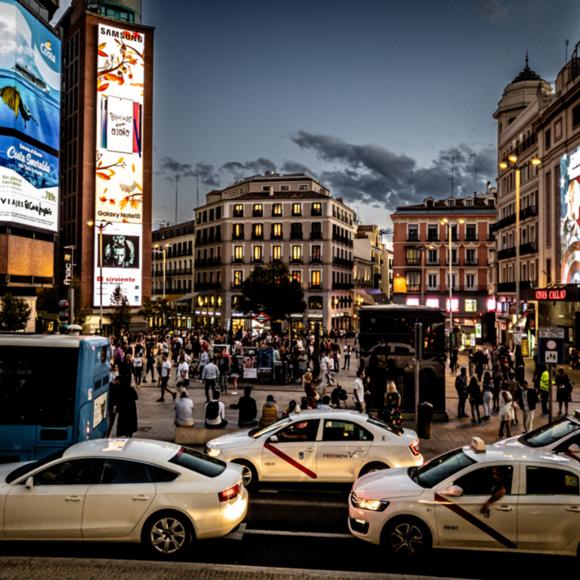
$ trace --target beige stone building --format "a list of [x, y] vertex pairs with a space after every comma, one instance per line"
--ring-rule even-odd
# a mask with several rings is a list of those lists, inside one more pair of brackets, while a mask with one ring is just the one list
[[326, 329], [350, 329], [353, 324], [353, 250], [356, 227], [354, 211], [339, 198], [332, 197], [330, 191], [306, 174], [281, 175], [270, 172], [245, 179], [226, 188], [208, 193], [205, 204], [195, 210], [196, 233], [195, 250], [195, 315], [197, 324], [227, 327], [231, 324], [234, 331], [241, 327], [248, 327], [257, 322], [246, 317], [238, 308], [242, 283], [256, 266], [279, 260], [288, 265], [291, 276], [300, 282], [304, 290], [307, 308], [304, 314], [295, 313], [292, 318], [294, 328], [313, 327], [316, 322]]

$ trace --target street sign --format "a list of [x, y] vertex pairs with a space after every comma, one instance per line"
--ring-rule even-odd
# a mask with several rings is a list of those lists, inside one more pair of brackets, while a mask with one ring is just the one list
[[545, 327], [539, 329], [539, 361], [546, 364], [564, 364], [564, 349], [565, 333], [563, 328], [553, 327]]

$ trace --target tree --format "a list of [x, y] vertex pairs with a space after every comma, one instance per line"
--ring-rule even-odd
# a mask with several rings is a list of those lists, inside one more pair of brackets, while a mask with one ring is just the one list
[[113, 311], [111, 316], [112, 322], [113, 334], [118, 337], [122, 334], [123, 330], [128, 330], [131, 316], [130, 311], [129, 302], [126, 296], [122, 292], [120, 286], [117, 286], [111, 296], [111, 304], [113, 307]]
[[23, 300], [17, 297], [12, 296], [10, 293], [6, 293], [2, 298], [2, 303], [0, 313], [0, 325], [2, 329], [11, 331], [24, 330], [26, 327], [31, 314], [31, 307]]
[[145, 320], [151, 320], [154, 328], [156, 328], [157, 323], [161, 322], [170, 320], [174, 313], [174, 309], [171, 302], [165, 298], [162, 298], [155, 301], [148, 300], [144, 303], [142, 309], [138, 312], [147, 319]]
[[242, 295], [241, 308], [245, 313], [263, 311], [273, 320], [283, 320], [291, 313], [301, 313], [307, 308], [304, 299], [304, 293], [300, 283], [290, 277], [288, 267], [281, 262], [277, 261], [267, 266], [257, 266], [242, 284]]

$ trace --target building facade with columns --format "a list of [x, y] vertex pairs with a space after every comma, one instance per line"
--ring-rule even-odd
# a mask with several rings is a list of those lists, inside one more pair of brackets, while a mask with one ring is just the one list
[[[429, 196], [420, 204], [398, 207], [391, 217], [393, 224], [393, 301], [400, 304], [424, 305], [439, 309], [448, 314], [451, 307], [454, 328], [460, 328], [464, 346], [474, 346], [476, 340], [490, 338], [484, 326], [489, 326], [485, 317], [496, 308], [489, 265], [493, 258], [494, 242], [490, 229], [496, 220], [495, 191], [460, 198], [450, 197], [439, 201]], [[448, 260], [451, 249], [451, 266]]]

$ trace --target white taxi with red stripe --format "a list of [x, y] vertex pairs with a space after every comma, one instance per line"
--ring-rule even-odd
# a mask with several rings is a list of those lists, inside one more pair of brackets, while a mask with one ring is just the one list
[[340, 410], [310, 410], [290, 415], [263, 429], [236, 433], [219, 437], [207, 443], [207, 453], [211, 456], [243, 465], [244, 484], [248, 487], [260, 481], [281, 482], [351, 482], [364, 473], [389, 468], [421, 465], [423, 461], [416, 432], [405, 429], [396, 429], [356, 411]]
[[495, 445], [487, 447], [480, 439], [474, 438], [473, 445], [456, 449], [438, 457], [417, 468], [400, 469], [366, 475], [355, 482], [349, 500], [349, 527], [353, 535], [370, 543], [382, 545], [391, 555], [404, 559], [413, 559], [422, 556], [433, 547], [442, 548], [531, 552], [566, 555], [577, 555], [580, 548], [580, 463], [574, 459], [543, 450], [532, 450], [523, 446], [506, 449]]

